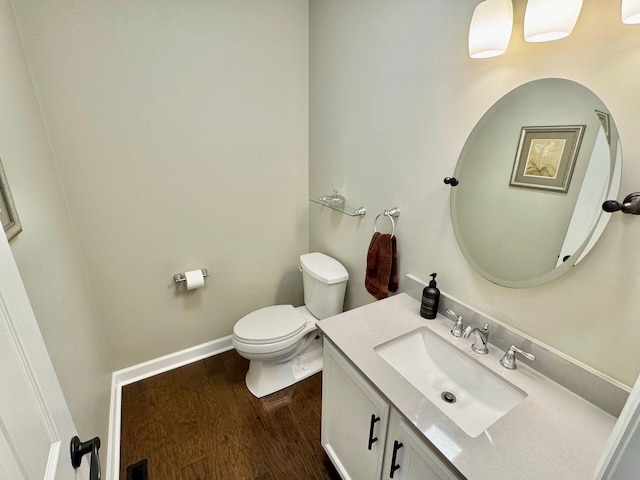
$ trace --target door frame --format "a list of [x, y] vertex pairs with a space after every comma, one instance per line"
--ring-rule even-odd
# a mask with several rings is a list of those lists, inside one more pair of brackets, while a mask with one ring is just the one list
[[86, 462], [75, 472], [71, 466], [69, 458], [69, 442], [77, 431], [53, 366], [11, 249], [5, 235], [0, 235], [0, 328], [9, 341], [15, 357], [33, 397], [37, 404], [41, 420], [48, 434], [51, 446], [44, 480], [53, 480], [72, 477], [88, 478], [88, 467]]

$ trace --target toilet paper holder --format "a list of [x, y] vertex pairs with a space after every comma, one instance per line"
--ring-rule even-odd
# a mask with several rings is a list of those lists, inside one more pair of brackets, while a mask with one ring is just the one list
[[[186, 282], [186, 277], [185, 273], [175, 273], [173, 277], [174, 281], [176, 284], [180, 284], [182, 282]], [[209, 274], [207, 268], [201, 268], [202, 274], [205, 278], [209, 276]]]

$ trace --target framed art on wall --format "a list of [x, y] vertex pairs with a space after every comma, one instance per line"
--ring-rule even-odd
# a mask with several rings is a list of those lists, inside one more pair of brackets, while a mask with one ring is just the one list
[[567, 193], [573, 171], [585, 128], [584, 125], [564, 126], [522, 127], [510, 184], [511, 186], [542, 189]]

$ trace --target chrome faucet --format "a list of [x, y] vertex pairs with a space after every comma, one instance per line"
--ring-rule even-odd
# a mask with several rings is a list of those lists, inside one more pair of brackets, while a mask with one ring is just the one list
[[470, 325], [465, 328], [462, 333], [462, 338], [468, 338], [474, 332], [476, 336], [475, 342], [470, 346], [475, 353], [483, 355], [489, 352], [487, 345], [489, 336], [489, 332], [488, 323], [484, 323], [482, 329]]
[[456, 317], [456, 322], [452, 328], [451, 333], [454, 337], [458, 338], [462, 336], [463, 326], [463, 317], [457, 314], [453, 311], [447, 307], [446, 312], [446, 313], [455, 317]]

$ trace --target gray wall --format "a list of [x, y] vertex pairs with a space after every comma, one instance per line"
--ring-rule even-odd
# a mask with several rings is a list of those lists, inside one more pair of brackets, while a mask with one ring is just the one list
[[52, 361], [81, 438], [91, 438], [96, 435], [106, 439], [110, 382], [112, 363], [93, 302], [50, 151], [48, 141], [19, 39], [9, 1], [1, 0], [0, 5], [0, 82], [0, 154], [23, 228], [22, 232], [10, 242], [11, 248], [17, 263]]
[[[230, 334], [236, 320], [256, 308], [277, 303], [302, 303], [301, 284], [297, 268], [298, 256], [308, 250], [308, 101], [308, 4], [298, 0], [201, 1], [125, 0], [88, 2], [19, 0], [13, 4], [24, 47], [98, 313], [113, 356], [114, 370]], [[206, 266], [211, 274], [204, 288], [192, 292], [176, 291], [172, 274]]]
[[466, 262], [455, 242], [449, 216], [449, 188], [441, 181], [452, 174], [466, 138], [483, 114], [509, 90], [537, 78], [560, 77], [580, 82], [596, 93], [609, 108], [619, 128], [624, 154], [624, 171], [620, 196], [638, 190], [640, 175], [639, 149], [640, 99], [637, 94], [637, 79], [640, 72], [640, 27], [621, 24], [619, 3], [586, 0], [574, 32], [568, 39], [542, 44], [528, 44], [523, 41], [524, 0], [514, 1], [515, 26], [509, 51], [501, 57], [483, 60], [469, 59], [467, 49], [468, 27], [477, 0], [455, 1], [310, 0], [310, 194], [317, 197], [338, 187], [351, 204], [367, 206], [367, 217], [354, 219], [315, 205], [310, 208], [310, 249], [324, 251], [344, 262], [351, 274], [346, 303], [349, 309], [373, 301], [363, 286], [366, 252], [376, 214], [397, 205], [403, 212], [397, 223], [400, 274], [412, 273], [427, 279], [429, 273], [438, 271], [441, 289], [625, 383], [633, 384], [640, 368], [640, 352], [631, 333], [637, 330], [640, 308], [634, 294], [640, 287], [640, 251], [630, 247], [640, 233], [640, 221], [630, 216], [614, 215], [602, 238], [587, 258], [562, 277], [541, 287], [517, 290], [495, 285], [476, 274]]
[[[515, 1], [516, 27], [508, 54], [495, 59], [470, 60], [466, 48], [468, 26], [476, 0], [449, 2], [358, 0], [310, 0], [289, 0], [222, 2], [20, 0], [12, 3], [46, 130], [42, 123], [7, 1], [1, 5], [2, 69], [0, 149], [25, 231], [11, 244], [54, 363], [83, 436], [99, 432], [106, 419], [107, 372], [228, 334], [238, 317], [258, 307], [279, 302], [301, 303], [301, 284], [296, 266], [299, 253], [318, 249], [339, 258], [351, 272], [347, 308], [373, 301], [363, 288], [365, 254], [376, 213], [397, 205], [403, 210], [398, 225], [401, 273], [427, 274], [438, 270], [442, 289], [630, 385], [637, 376], [640, 359], [634, 336], [640, 311], [632, 294], [640, 288], [640, 252], [627, 248], [640, 233], [638, 218], [617, 214], [588, 258], [565, 276], [547, 285], [516, 291], [491, 284], [472, 271], [456, 246], [449, 218], [449, 189], [441, 180], [453, 172], [464, 141], [484, 112], [507, 91], [538, 77], [567, 77], [590, 87], [610, 109], [619, 128], [626, 159], [620, 197], [639, 188], [640, 106], [636, 82], [640, 68], [640, 28], [620, 24], [618, 4], [588, 0], [571, 38], [546, 44], [526, 44], [521, 40], [524, 0]], [[369, 215], [356, 219], [313, 205], [309, 210], [307, 198], [307, 154], [309, 158], [310, 194], [315, 198], [338, 187], [353, 206], [366, 205]], [[206, 265], [212, 273], [205, 288], [188, 294], [177, 293], [171, 281], [172, 273]], [[99, 409], [93, 421], [89, 411]]]

